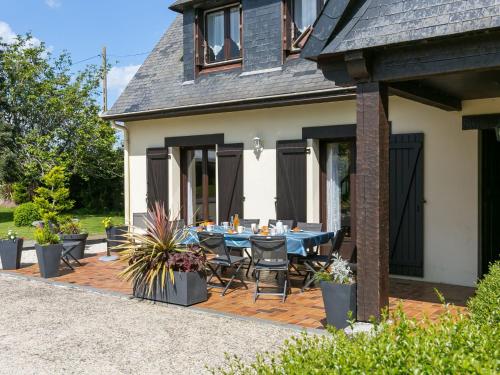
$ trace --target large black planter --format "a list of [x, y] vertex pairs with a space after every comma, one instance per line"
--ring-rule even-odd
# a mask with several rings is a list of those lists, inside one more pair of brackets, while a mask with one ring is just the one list
[[2, 264], [2, 269], [7, 270], [19, 269], [20, 267], [21, 258], [23, 245], [23, 238], [18, 238], [14, 240], [0, 240], [0, 257]]
[[38, 244], [35, 244], [36, 254], [37, 256], [40, 273], [43, 278], [48, 278], [55, 277], [59, 276], [59, 267], [62, 253], [63, 249], [63, 245], [61, 244], [48, 245], [42, 246]]
[[121, 245], [126, 239], [126, 235], [128, 232], [128, 226], [113, 226], [113, 227], [106, 229], [107, 241], [107, 245], [110, 250], [113, 251], [115, 246]]
[[322, 292], [325, 310], [328, 324], [340, 329], [346, 328], [349, 324], [347, 320], [349, 319], [349, 311], [353, 312], [351, 317], [355, 318], [357, 310], [356, 294], [357, 284], [338, 284], [331, 282], [321, 281], [320, 285]]
[[61, 234], [60, 237], [63, 242], [79, 242], [79, 244], [71, 250], [71, 254], [77, 259], [83, 259], [85, 250], [86, 242], [88, 236], [87, 232], [82, 234]]
[[160, 286], [160, 279], [158, 278], [152, 294], [148, 295], [143, 284], [139, 285], [134, 285], [133, 292], [134, 297], [185, 306], [188, 306], [206, 301], [208, 298], [206, 276], [204, 272], [178, 272], [174, 271], [174, 283], [170, 280], [170, 276], [168, 275], [162, 288]]

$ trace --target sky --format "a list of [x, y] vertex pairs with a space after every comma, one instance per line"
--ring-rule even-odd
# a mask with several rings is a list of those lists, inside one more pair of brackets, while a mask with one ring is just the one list
[[174, 19], [176, 14], [167, 8], [174, 0], [0, 0], [0, 38], [7, 42], [19, 34], [31, 33], [35, 38], [44, 42], [56, 56], [65, 50], [71, 54], [75, 70], [83, 68], [88, 63], [101, 64], [101, 48], [106, 45], [108, 60], [113, 66], [108, 75], [108, 107], [113, 104], [134, 74]]

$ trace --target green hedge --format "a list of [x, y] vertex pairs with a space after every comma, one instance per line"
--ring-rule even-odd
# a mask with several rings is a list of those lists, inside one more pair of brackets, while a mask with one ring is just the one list
[[25, 226], [30, 226], [33, 222], [41, 219], [39, 211], [36, 205], [32, 203], [25, 203], [20, 205], [15, 209], [14, 214], [14, 225], [18, 227]]
[[223, 368], [213, 369], [212, 373], [233, 374], [399, 374], [491, 374], [500, 373], [500, 324], [498, 320], [499, 298], [500, 262], [491, 268], [491, 273], [480, 285], [476, 296], [471, 300], [470, 305], [472, 318], [465, 314], [458, 314], [448, 311], [435, 322], [427, 321], [422, 324], [406, 317], [400, 308], [392, 317], [392, 323], [385, 319], [375, 327], [375, 333], [370, 334], [362, 333], [350, 337], [342, 331], [331, 331], [331, 335], [317, 336], [304, 335], [286, 342], [283, 348], [276, 354], [261, 354], [254, 363], [248, 365], [235, 358], [228, 361]]
[[476, 292], [476, 296], [469, 301], [468, 306], [472, 316], [478, 323], [489, 324], [500, 324], [500, 261], [498, 261], [491, 265], [488, 273], [479, 285]]

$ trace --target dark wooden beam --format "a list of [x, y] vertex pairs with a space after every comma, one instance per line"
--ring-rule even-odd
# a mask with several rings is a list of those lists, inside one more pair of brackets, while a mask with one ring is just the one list
[[302, 139], [340, 139], [355, 138], [356, 134], [356, 124], [345, 124], [343, 125], [317, 126], [311, 127], [302, 127]]
[[377, 82], [371, 83], [359, 83], [357, 89], [356, 171], [357, 175], [356, 198], [356, 232], [357, 260], [358, 264], [357, 273], [358, 291], [357, 295], [358, 307], [358, 320], [367, 321], [373, 316], [380, 319], [381, 309], [388, 305], [389, 267], [389, 141], [390, 131], [388, 117], [388, 89], [385, 84]]
[[462, 130], [468, 130], [489, 129], [491, 128], [500, 127], [500, 114], [485, 114], [483, 115], [471, 115], [462, 117]]
[[398, 82], [390, 85], [390, 92], [401, 97], [448, 111], [460, 111], [462, 108], [462, 104], [461, 99], [445, 93], [432, 87], [425, 85], [418, 81], [410, 81], [406, 82]]
[[352, 52], [348, 52], [344, 55], [344, 59], [346, 63], [347, 72], [352, 79], [357, 82], [365, 82], [370, 80], [371, 74], [367, 57], [365, 51], [354, 51]]
[[215, 134], [203, 134], [201, 135], [187, 136], [169, 137], [164, 139], [165, 148], [170, 147], [183, 147], [206, 146], [224, 144], [224, 133], [217, 133]]
[[473, 36], [467, 35], [460, 37], [449, 38], [423, 42], [416, 42], [409, 45], [375, 51], [370, 62], [372, 77], [373, 81], [400, 81], [423, 78], [438, 75], [469, 71], [500, 69], [500, 32], [492, 32]]

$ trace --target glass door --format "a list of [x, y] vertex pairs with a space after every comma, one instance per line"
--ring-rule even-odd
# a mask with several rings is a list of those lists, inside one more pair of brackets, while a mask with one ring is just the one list
[[323, 142], [321, 146], [321, 216], [324, 227], [327, 231], [335, 232], [342, 228], [346, 229], [346, 237], [349, 238], [353, 236], [354, 226], [354, 207], [352, 198], [355, 192], [354, 187], [355, 183], [354, 164], [354, 142]]
[[215, 147], [209, 146], [204, 147], [186, 148], [182, 149], [181, 171], [182, 175], [182, 188], [181, 201], [183, 217], [187, 224], [197, 224], [203, 221], [216, 221], [216, 160]]

